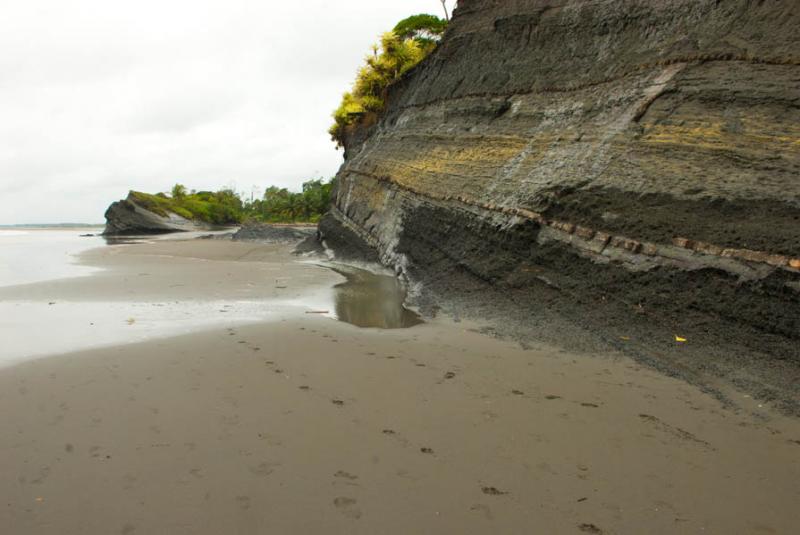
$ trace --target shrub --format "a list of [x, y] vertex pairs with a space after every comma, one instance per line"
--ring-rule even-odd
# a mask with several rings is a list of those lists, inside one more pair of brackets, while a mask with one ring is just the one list
[[434, 43], [439, 41], [447, 26], [448, 22], [433, 15], [425, 14], [418, 14], [404, 19], [397, 24], [392, 31], [403, 39], [415, 39], [424, 43]]
[[384, 108], [387, 89], [390, 85], [398, 80], [409, 70], [415, 66], [434, 49], [438, 40], [446, 28], [447, 22], [432, 15], [423, 15], [409, 17], [400, 22], [393, 31], [383, 34], [379, 46], [374, 44], [372, 54], [365, 57], [365, 65], [359, 69], [351, 91], [344, 93], [340, 105], [333, 113], [334, 123], [329, 130], [333, 141], [342, 146], [347, 127], [360, 121], [369, 113], [380, 114]]

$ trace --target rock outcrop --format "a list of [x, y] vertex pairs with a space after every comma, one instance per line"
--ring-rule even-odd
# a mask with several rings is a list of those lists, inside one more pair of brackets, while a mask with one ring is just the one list
[[[537, 338], [580, 340], [588, 332], [605, 344], [705, 384], [718, 376], [796, 410], [800, 361], [800, 31], [800, 7], [795, 0], [528, 0], [461, 0], [439, 48], [390, 90], [386, 113], [377, 124], [350, 133], [332, 210], [319, 226], [322, 238], [335, 250], [369, 250], [421, 288], [417, 294], [420, 304], [453, 302], [476, 315], [498, 319], [500, 327]], [[504, 301], [494, 308], [489, 293]]]
[[245, 224], [231, 237], [235, 241], [253, 241], [267, 243], [297, 243], [307, 239], [315, 235], [315, 227], [306, 225], [275, 224], [254, 222], [250, 222]]
[[129, 194], [127, 198], [111, 204], [105, 213], [106, 223], [104, 234], [109, 235], [128, 235], [155, 234], [176, 232], [216, 230], [216, 227], [201, 222], [193, 221], [169, 212], [162, 216], [147, 209], [137, 203], [133, 194]]

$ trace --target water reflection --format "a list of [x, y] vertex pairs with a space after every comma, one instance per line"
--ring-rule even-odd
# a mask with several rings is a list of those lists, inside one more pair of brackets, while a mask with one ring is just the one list
[[395, 277], [375, 274], [368, 271], [350, 267], [331, 267], [335, 271], [346, 277], [347, 281], [334, 286], [334, 303], [336, 315], [339, 320], [361, 327], [373, 327], [389, 329], [411, 327], [423, 322], [417, 314], [403, 306], [407, 292]]
[[128, 234], [105, 234], [99, 233], [93, 236], [102, 237], [107, 245], [124, 245], [145, 243], [149, 243], [155, 241], [178, 240], [182, 241], [200, 238], [205, 239], [217, 239], [228, 238], [236, 229], [225, 228], [220, 230], [192, 231], [174, 231], [156, 232], [141, 234], [132, 233]]

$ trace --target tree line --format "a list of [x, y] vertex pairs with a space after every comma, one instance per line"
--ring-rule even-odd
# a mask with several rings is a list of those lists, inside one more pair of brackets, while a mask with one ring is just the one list
[[268, 187], [261, 198], [243, 199], [242, 195], [229, 188], [213, 191], [201, 191], [189, 190], [182, 184], [178, 183], [173, 186], [169, 193], [150, 194], [131, 190], [130, 197], [140, 206], [165, 217], [171, 212], [187, 219], [201, 221], [216, 225], [234, 225], [249, 221], [259, 221], [277, 223], [317, 222], [328, 209], [335, 178], [327, 180], [320, 178], [304, 182], [299, 192], [273, 186]]

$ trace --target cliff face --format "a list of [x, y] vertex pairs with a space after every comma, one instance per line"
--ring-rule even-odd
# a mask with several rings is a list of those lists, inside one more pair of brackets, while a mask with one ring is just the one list
[[[795, 0], [461, 0], [440, 47], [390, 91], [388, 109], [380, 122], [348, 139], [333, 210], [320, 226], [321, 234], [334, 249], [370, 251], [424, 289], [419, 295], [465, 295], [482, 288], [500, 292], [533, 318], [555, 313], [595, 332], [603, 332], [611, 346], [628, 337], [622, 326], [654, 339], [680, 330], [705, 348], [740, 348], [778, 376], [800, 361], [800, 81], [800, 7]], [[680, 362], [684, 357], [666, 343], [663, 348], [638, 349], [658, 361]], [[735, 362], [719, 372], [730, 378]]]

